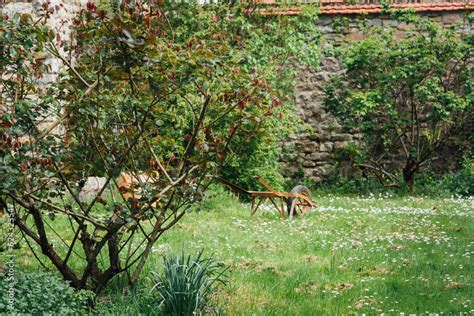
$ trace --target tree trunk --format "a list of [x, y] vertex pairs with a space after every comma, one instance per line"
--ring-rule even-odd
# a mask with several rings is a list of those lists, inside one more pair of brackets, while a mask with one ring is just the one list
[[414, 177], [419, 168], [418, 162], [410, 155], [407, 160], [405, 166], [403, 170], [403, 177], [405, 182], [408, 186], [410, 190], [410, 192], [413, 188], [414, 182]]

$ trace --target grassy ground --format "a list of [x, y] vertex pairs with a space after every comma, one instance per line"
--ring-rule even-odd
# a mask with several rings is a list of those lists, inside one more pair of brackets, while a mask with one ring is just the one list
[[[447, 314], [474, 313], [473, 255], [474, 247], [474, 199], [443, 199], [379, 196], [365, 198], [332, 196], [318, 197], [321, 207], [310, 215], [283, 222], [277, 214], [269, 211], [250, 216], [248, 206], [229, 196], [208, 199], [205, 210], [188, 214], [178, 226], [163, 237], [153, 250], [153, 258], [148, 262], [139, 287], [132, 290], [119, 290], [122, 280], [115, 280], [106, 294], [99, 299], [99, 310], [123, 314], [156, 313], [155, 304], [148, 294], [151, 286], [147, 276], [151, 270], [159, 270], [162, 255], [180, 251], [184, 243], [188, 252], [196, 252], [202, 248], [230, 268], [228, 285], [217, 292], [215, 299], [228, 315], [318, 315], [377, 314], [442, 313]], [[31, 257], [23, 256], [23, 264], [34, 264]]]

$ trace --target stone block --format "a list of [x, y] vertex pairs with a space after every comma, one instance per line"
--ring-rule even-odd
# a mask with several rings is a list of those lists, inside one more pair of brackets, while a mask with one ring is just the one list
[[323, 26], [320, 28], [320, 32], [323, 34], [329, 34], [334, 33], [334, 31], [332, 27], [333, 26], [325, 25], [327, 26]]
[[334, 57], [324, 57], [326, 58], [322, 58], [320, 67], [321, 71], [333, 72], [336, 71], [340, 70], [340, 63], [338, 59]]
[[305, 153], [311, 153], [317, 150], [317, 148], [316, 144], [312, 143], [305, 143], [302, 147], [302, 151]]
[[305, 156], [305, 159], [309, 160], [314, 161], [328, 160], [331, 156], [329, 153], [325, 152], [314, 152], [310, 154]]
[[377, 18], [372, 18], [374, 19], [369, 19], [366, 23], [367, 26], [382, 26], [382, 20]]
[[349, 142], [347, 141], [338, 141], [334, 143], [334, 148], [337, 149], [342, 149], [346, 148], [349, 144]]
[[331, 42], [342, 42], [344, 40], [345, 36], [342, 34], [337, 34], [331, 33], [333, 34], [325, 34], [323, 38], [323, 41]]
[[314, 183], [318, 183], [322, 181], [322, 178], [317, 176], [311, 176], [307, 177], [308, 180]]
[[331, 140], [338, 141], [348, 141], [352, 139], [352, 134], [346, 133], [337, 133], [333, 132], [332, 134], [331, 132]]
[[302, 166], [306, 168], [309, 168], [316, 167], [316, 163], [312, 161], [308, 160], [306, 160], [302, 162]]
[[329, 165], [325, 165], [325, 166], [318, 167], [313, 170], [313, 175], [315, 176], [319, 176], [319, 177], [328, 175], [329, 174], [333, 171], [333, 167]]
[[398, 26], [400, 22], [393, 20], [389, 19], [387, 20], [383, 20], [383, 26], [398, 27]]
[[89, 202], [93, 200], [97, 195], [105, 184], [106, 182], [106, 178], [104, 177], [88, 177], [84, 185], [79, 193], [78, 197], [80, 201]]
[[321, 82], [321, 81], [325, 82], [329, 81], [330, 77], [330, 73], [326, 71], [320, 71], [315, 75], [314, 79]]
[[360, 41], [364, 39], [364, 34], [358, 29], [354, 28], [353, 30], [352, 28], [347, 36], [348, 39], [354, 41]]
[[458, 13], [443, 13], [442, 16], [442, 23], [445, 24], [452, 24], [459, 21], [463, 21], [463, 15]]
[[316, 142], [316, 141], [320, 140], [319, 132], [318, 134], [316, 130], [315, 130], [313, 134], [310, 135], [309, 140], [312, 141]]
[[329, 142], [325, 142], [320, 145], [320, 151], [325, 152], [329, 152], [333, 150], [333, 143]]
[[401, 39], [405, 38], [406, 34], [406, 31], [401, 30], [397, 29], [394, 33], [393, 35], [395, 39]]
[[410, 24], [408, 24], [405, 22], [401, 22], [397, 25], [397, 29], [400, 30], [407, 30], [409, 25]]
[[311, 168], [307, 168], [303, 170], [303, 173], [305, 177], [308, 177], [313, 175], [313, 169]]
[[324, 26], [331, 25], [333, 22], [333, 18], [329, 16], [320, 16], [317, 22], [316, 23], [317, 25]]
[[326, 160], [316, 161], [316, 165], [317, 167], [324, 166], [322, 167], [327, 167], [328, 163], [331, 162], [332, 162], [332, 160], [328, 160], [330, 159]]

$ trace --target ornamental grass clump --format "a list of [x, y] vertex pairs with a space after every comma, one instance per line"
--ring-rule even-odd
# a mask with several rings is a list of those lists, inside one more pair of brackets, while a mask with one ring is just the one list
[[161, 302], [162, 312], [166, 315], [193, 315], [196, 313], [206, 311], [212, 307], [210, 296], [214, 288], [217, 283], [226, 284], [225, 273], [226, 269], [221, 267], [212, 257], [204, 258], [202, 249], [194, 259], [191, 255], [185, 255], [184, 250], [180, 254], [176, 254], [169, 257], [164, 257], [163, 273], [152, 272], [152, 279], [155, 284], [151, 291], [157, 291]]

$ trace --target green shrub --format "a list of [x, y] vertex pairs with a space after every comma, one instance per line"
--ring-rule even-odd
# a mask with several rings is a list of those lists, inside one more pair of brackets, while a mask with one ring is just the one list
[[387, 192], [391, 194], [400, 195], [405, 195], [409, 189], [403, 186], [399, 187], [386, 187], [380, 183], [380, 181], [375, 177], [364, 178], [363, 176], [358, 176], [351, 178], [342, 177], [335, 173], [326, 178], [323, 182], [310, 186], [314, 190], [323, 195], [326, 194], [340, 194], [344, 195], [346, 194], [353, 195], [351, 194], [362, 195], [379, 194]]
[[426, 187], [432, 191], [442, 195], [449, 195], [470, 196], [474, 195], [474, 158], [465, 158], [459, 170], [455, 172], [447, 174], [440, 179], [434, 178], [427, 182]]
[[223, 178], [227, 179], [233, 183], [249, 190], [262, 190], [263, 188], [253, 177], [257, 175], [272, 185], [275, 189], [280, 190], [283, 188], [285, 181], [281, 173], [281, 169], [278, 160], [281, 150], [277, 142], [278, 137], [284, 137], [280, 135], [277, 137], [267, 137], [264, 139], [254, 139], [246, 144], [246, 154], [234, 157], [227, 166], [223, 169], [222, 174]]
[[[389, 177], [412, 188], [417, 174], [424, 172], [426, 166], [439, 157], [457, 158], [455, 154], [469, 149], [470, 119], [473, 113], [474, 87], [471, 61], [473, 54], [474, 41], [472, 34], [465, 34], [455, 27], [443, 28], [434, 22], [412, 14], [395, 13], [392, 18], [411, 25], [411, 30], [406, 32], [402, 38], [395, 34], [392, 27], [363, 27], [364, 39], [350, 42], [342, 47], [340, 51], [344, 72], [339, 76], [335, 76], [326, 87], [325, 109], [337, 117], [344, 128], [348, 131], [356, 129], [362, 137], [362, 148], [365, 152], [364, 166], [387, 175], [401, 174], [403, 178]], [[395, 159], [398, 163], [383, 163]]]
[[12, 313], [45, 314], [55, 314], [59, 315], [84, 313], [89, 311], [89, 305], [95, 295], [89, 291], [75, 291], [70, 285], [57, 275], [47, 272], [34, 272], [30, 273], [20, 272], [14, 275], [13, 283], [15, 292], [14, 299], [13, 310], [8, 309], [8, 299], [7, 294], [11, 283], [5, 274], [0, 274], [0, 290], [1, 294], [0, 301], [0, 314], [8, 312]]
[[[30, 238], [31, 242], [43, 250], [46, 262], [61, 272], [74, 288], [88, 288], [99, 294], [120, 273], [130, 277], [130, 283], [136, 283], [154, 245], [166, 230], [171, 229], [200, 198], [214, 177], [224, 174], [231, 180], [248, 179], [248, 174], [260, 174], [273, 183], [282, 177], [275, 172], [278, 159], [278, 139], [301, 125], [294, 114], [293, 86], [298, 74], [297, 62], [314, 68], [319, 60], [319, 38], [315, 21], [316, 9], [307, 9], [298, 16], [272, 17], [249, 13], [246, 3], [224, 1], [203, 6], [194, 1], [184, 3], [147, 1], [101, 1], [97, 5], [91, 2], [78, 15], [64, 21], [73, 25], [74, 44], [48, 28], [44, 16], [55, 10], [47, 1], [37, 16], [15, 14], [7, 18], [0, 14], [0, 66], [7, 81], [1, 94], [19, 96], [7, 100], [0, 130], [0, 154], [0, 200], [15, 204], [16, 226], [26, 235], [31, 229], [43, 238]], [[65, 60], [74, 55], [75, 67], [66, 62], [62, 75], [40, 92], [36, 83], [50, 71], [37, 57], [44, 54]], [[158, 169], [160, 176], [117, 188], [125, 198], [107, 202], [104, 195], [109, 184], [115, 184], [122, 172], [131, 175], [155, 175]], [[63, 236], [53, 236], [58, 224], [52, 221], [50, 229], [43, 229], [42, 219], [59, 213], [68, 216], [77, 242], [68, 243]], [[87, 204], [80, 200], [73, 191], [90, 176], [107, 177], [97, 197]], [[57, 119], [51, 128], [43, 129], [36, 124], [44, 113]], [[56, 137], [49, 132], [64, 121], [68, 137]], [[121, 251], [143, 241], [145, 251]], [[153, 226], [151, 235], [140, 225]], [[230, 159], [234, 169], [224, 171]], [[53, 247], [50, 241], [57, 237], [61, 240]], [[29, 67], [29, 61], [38, 61], [36, 67]], [[28, 145], [19, 139], [29, 139]], [[105, 254], [111, 260], [101, 260]]]
[[202, 312], [211, 309], [213, 304], [210, 304], [210, 295], [213, 289], [215, 283], [226, 283], [223, 277], [224, 272], [218, 264], [211, 257], [207, 258], [202, 258], [203, 253], [202, 251], [194, 258], [190, 255], [185, 256], [184, 249], [180, 254], [176, 254], [170, 257], [164, 257], [164, 270], [162, 274], [156, 272], [152, 272], [152, 279], [155, 284], [152, 290], [156, 290], [161, 301], [162, 312], [166, 315], [193, 315], [198, 312]]
[[431, 171], [425, 171], [417, 175], [416, 180], [416, 184], [411, 191], [408, 187], [403, 185], [399, 187], [386, 187], [374, 176], [367, 178], [360, 176], [349, 178], [342, 177], [336, 172], [330, 175], [321, 183], [316, 184], [307, 183], [307, 185], [320, 194], [352, 194], [365, 195], [389, 192], [389, 193], [402, 196], [411, 193], [419, 195], [438, 196], [449, 196], [453, 195], [462, 196], [470, 196], [474, 195], [474, 158], [465, 158], [458, 171], [442, 175], [438, 175]]

